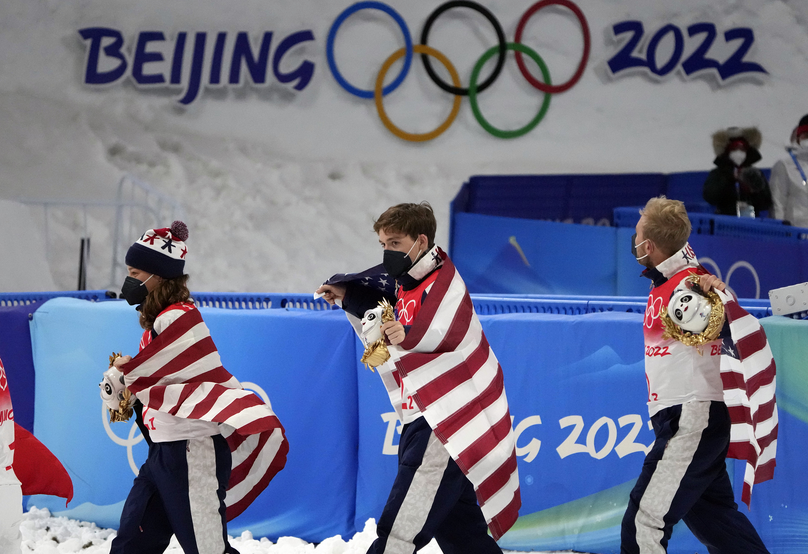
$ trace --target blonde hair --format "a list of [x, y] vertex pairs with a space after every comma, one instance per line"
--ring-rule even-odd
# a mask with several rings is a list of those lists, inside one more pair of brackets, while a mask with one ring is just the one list
[[649, 200], [644, 208], [640, 210], [640, 214], [645, 218], [643, 233], [644, 238], [649, 239], [664, 253], [671, 256], [686, 245], [691, 232], [691, 225], [684, 204], [679, 200], [668, 199], [663, 195]]

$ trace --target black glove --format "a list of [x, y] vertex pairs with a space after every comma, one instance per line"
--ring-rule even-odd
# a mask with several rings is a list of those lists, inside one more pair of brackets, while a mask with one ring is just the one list
[[755, 192], [760, 192], [764, 190], [767, 184], [765, 178], [760, 170], [754, 167], [745, 167], [740, 170], [739, 177], [739, 182], [749, 188], [750, 191]]

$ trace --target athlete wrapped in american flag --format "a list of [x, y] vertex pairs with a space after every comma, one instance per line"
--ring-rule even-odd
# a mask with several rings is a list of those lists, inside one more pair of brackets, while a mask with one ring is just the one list
[[[148, 230], [129, 250], [126, 257], [128, 274], [120, 296], [139, 309], [141, 325], [145, 328], [138, 356], [116, 358], [110, 371], [121, 370], [127, 390], [137, 399], [134, 405], [138, 426], [149, 444], [149, 453], [124, 504], [119, 531], [109, 550], [113, 554], [128, 552], [164, 552], [173, 533], [186, 553], [216, 554], [237, 552], [228, 544], [227, 521], [241, 513], [266, 487], [270, 480], [285, 464], [288, 447], [281, 424], [269, 405], [247, 390], [222, 365], [219, 354], [200, 313], [190, 299], [184, 267], [188, 229], [179, 221], [169, 228]], [[118, 382], [105, 376], [101, 396], [105, 397], [104, 385]]]
[[[521, 503], [513, 433], [501, 368], [484, 335], [463, 280], [446, 254], [433, 243], [436, 225], [431, 207], [427, 203], [394, 205], [379, 217], [374, 226], [384, 251], [384, 276], [370, 270], [361, 274], [334, 276], [316, 291], [331, 303], [338, 302], [355, 322], [383, 298], [395, 303], [398, 320], [382, 323], [381, 330], [389, 343], [390, 360], [377, 368], [403, 426], [399, 446], [399, 467], [393, 489], [377, 525], [377, 538], [368, 553], [415, 552], [434, 537], [445, 552], [501, 553], [496, 541], [515, 523]], [[398, 286], [394, 297], [390, 292], [393, 278]]]
[[[752, 554], [769, 553], [748, 518], [738, 510], [725, 462], [728, 455], [749, 460], [743, 499], [748, 502], [753, 482], [772, 477], [778, 420], [774, 403], [774, 364], [762, 330], [754, 318], [739, 308], [723, 282], [700, 265], [688, 240], [692, 228], [683, 203], [661, 197], [649, 200], [641, 214], [631, 246], [632, 254], [645, 269], [642, 274], [653, 282], [643, 323], [649, 413], [656, 438], [644, 461], [622, 521], [621, 550], [623, 554], [665, 553], [674, 525], [681, 519], [710, 552], [742, 552]], [[707, 303], [701, 302], [702, 294], [712, 299]]]

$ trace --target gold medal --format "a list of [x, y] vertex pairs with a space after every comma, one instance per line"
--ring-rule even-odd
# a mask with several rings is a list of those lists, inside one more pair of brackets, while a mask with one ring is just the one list
[[[372, 370], [390, 359], [390, 354], [386, 344], [383, 334], [382, 337], [367, 346], [361, 360], [366, 366]], [[395, 321], [395, 316], [393, 306], [385, 299], [378, 303], [382, 308], [381, 322]]]

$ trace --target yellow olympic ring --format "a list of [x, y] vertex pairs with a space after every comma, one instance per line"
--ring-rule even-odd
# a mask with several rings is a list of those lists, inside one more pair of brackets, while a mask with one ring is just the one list
[[[445, 130], [449, 128], [458, 114], [460, 109], [462, 97], [454, 94], [454, 102], [451, 112], [446, 120], [438, 127], [431, 132], [423, 133], [409, 133], [397, 127], [388, 117], [383, 107], [383, 87], [386, 74], [392, 64], [406, 54], [406, 48], [401, 48], [390, 56], [381, 67], [375, 85], [374, 98], [379, 117], [386, 128], [393, 134], [402, 139], [414, 142], [422, 142], [431, 140], [442, 134]], [[458, 73], [447, 57], [437, 50], [427, 45], [420, 44], [413, 46], [413, 52], [432, 56], [442, 63], [449, 72], [455, 87], [460, 88], [461, 82]]]

